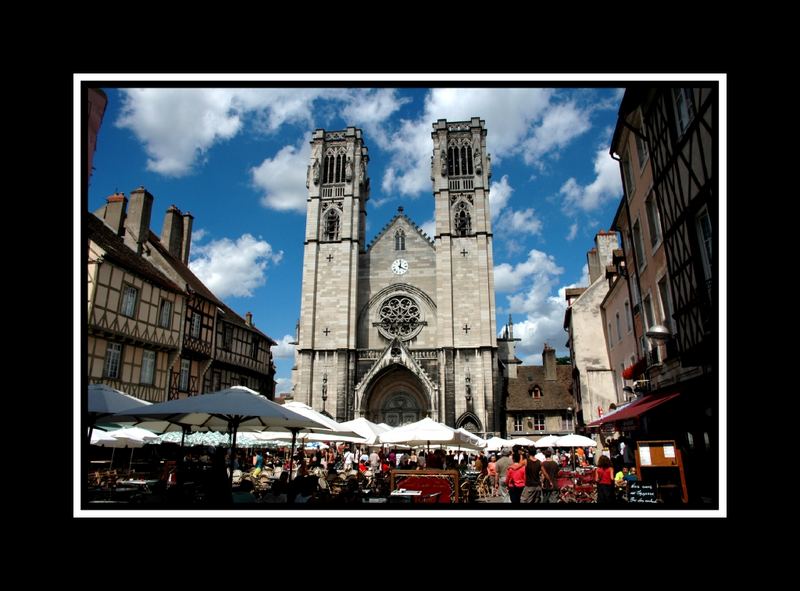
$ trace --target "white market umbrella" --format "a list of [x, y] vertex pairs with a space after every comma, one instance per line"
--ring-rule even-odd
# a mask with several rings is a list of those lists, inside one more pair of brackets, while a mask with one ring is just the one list
[[433, 443], [458, 446], [462, 448], [475, 450], [479, 448], [463, 435], [450, 427], [427, 417], [419, 421], [395, 428], [379, 436], [381, 443], [405, 443], [412, 446], [423, 446]]
[[590, 438], [576, 434], [570, 434], [557, 438], [555, 441], [555, 445], [559, 447], [596, 447], [597, 445], [596, 441]]
[[[593, 439], [577, 434], [570, 434], [557, 438], [555, 441], [555, 445], [559, 447], [568, 447], [572, 448], [577, 447], [594, 447], [598, 445]], [[573, 473], [575, 469], [575, 454], [573, 449], [571, 454], [573, 465]]]
[[[90, 436], [90, 443], [93, 445], [112, 448], [111, 462], [109, 468], [113, 466], [114, 455], [117, 448], [131, 448], [131, 461], [129, 465], [129, 471], [132, 464], [133, 449], [145, 446], [145, 434], [141, 434], [127, 429], [121, 429], [114, 431], [104, 432], [93, 429]], [[157, 435], [147, 432], [151, 439], [157, 439]]]
[[363, 417], [359, 417], [350, 421], [346, 421], [339, 424], [340, 427], [346, 429], [356, 432], [359, 436], [363, 437], [368, 445], [375, 445], [378, 439], [381, 434], [390, 430], [391, 428], [387, 426], [383, 426], [372, 422]]
[[[132, 460], [134, 449], [143, 447], [146, 443], [158, 440], [158, 436], [150, 431], [139, 427], [127, 427], [106, 433], [122, 444], [114, 447], [127, 447], [131, 448], [131, 452], [129, 464], [129, 473], [132, 468]], [[112, 462], [114, 452], [112, 450]]]
[[511, 448], [513, 445], [510, 441], [496, 436], [489, 438], [486, 442], [486, 451], [498, 451], [505, 447]]
[[535, 446], [535, 442], [532, 440], [525, 437], [514, 438], [509, 440], [512, 446], [519, 445], [524, 447], [528, 447]]
[[[342, 441], [363, 443], [365, 439], [353, 430], [345, 428], [339, 423], [302, 402], [291, 401], [284, 404], [283, 406], [320, 424], [322, 428], [317, 427], [302, 429], [297, 433], [297, 437], [304, 440], [319, 441]], [[259, 438], [270, 439], [277, 439], [290, 438], [291, 434], [287, 430], [270, 429], [259, 434]]]
[[273, 402], [256, 392], [243, 386], [234, 386], [217, 392], [173, 400], [145, 407], [132, 408], [113, 416], [116, 421], [131, 420], [139, 421], [162, 420], [177, 424], [225, 431], [232, 433], [231, 454], [231, 480], [233, 473], [233, 461], [236, 445], [236, 435], [239, 430], [258, 431], [267, 428], [277, 428], [286, 429], [294, 435], [302, 428], [313, 428], [326, 429], [325, 425]]
[[89, 417], [89, 427], [88, 436], [91, 440], [91, 429], [98, 423], [103, 421], [118, 412], [139, 406], [151, 406], [150, 402], [139, 399], [129, 395], [121, 391], [101, 383], [96, 383], [88, 385], [88, 404], [87, 408]]
[[456, 432], [460, 434], [466, 438], [475, 445], [480, 448], [485, 448], [486, 444], [486, 440], [483, 439], [471, 432], [467, 430], [462, 427], [455, 429]]
[[535, 446], [538, 448], [554, 447], [556, 440], [561, 436], [555, 435], [548, 435], [541, 438], [535, 442]]

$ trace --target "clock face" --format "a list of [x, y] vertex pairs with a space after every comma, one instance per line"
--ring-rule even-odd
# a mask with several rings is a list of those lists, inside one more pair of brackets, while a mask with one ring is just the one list
[[391, 268], [392, 272], [398, 275], [405, 274], [408, 270], [408, 262], [401, 258], [395, 260], [392, 264]]

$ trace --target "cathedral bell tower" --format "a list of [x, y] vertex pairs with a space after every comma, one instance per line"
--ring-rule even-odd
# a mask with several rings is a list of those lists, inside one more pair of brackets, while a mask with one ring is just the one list
[[438, 312], [438, 340], [444, 357], [442, 365], [445, 369], [442, 407], [447, 425], [461, 425], [473, 418], [486, 431], [493, 431], [501, 396], [495, 394], [498, 390], [497, 352], [491, 218], [489, 204], [490, 157], [487, 153], [485, 121], [473, 116], [472, 120], [451, 122], [441, 119], [432, 125], [433, 150], [431, 170], [435, 203], [436, 297]]
[[[366, 203], [369, 197], [369, 180], [367, 176], [368, 151], [363, 141], [361, 129], [349, 127], [342, 131], [315, 130], [311, 142], [311, 154], [306, 183], [308, 189], [307, 218], [304, 245], [304, 267], [296, 362], [295, 399], [327, 413], [337, 420], [346, 420], [353, 417], [351, 393], [356, 361], [357, 289], [359, 255], [365, 248]], [[327, 396], [323, 400], [323, 381]]]

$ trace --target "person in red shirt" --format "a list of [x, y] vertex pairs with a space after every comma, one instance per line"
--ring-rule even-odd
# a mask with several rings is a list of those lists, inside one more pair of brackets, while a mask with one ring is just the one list
[[615, 499], [614, 478], [612, 464], [611, 460], [607, 456], [603, 455], [598, 459], [597, 468], [595, 475], [595, 480], [597, 484], [598, 497], [597, 504], [613, 504]]
[[525, 465], [522, 461], [522, 451], [515, 451], [512, 455], [512, 464], [508, 469], [506, 476], [506, 484], [508, 488], [511, 501], [512, 504], [520, 504], [521, 495], [525, 486]]

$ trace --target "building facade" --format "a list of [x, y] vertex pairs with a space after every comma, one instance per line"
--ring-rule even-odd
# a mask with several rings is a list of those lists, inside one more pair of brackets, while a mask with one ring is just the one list
[[595, 236], [595, 247], [586, 254], [589, 273], [589, 286], [585, 288], [568, 288], [564, 291], [568, 306], [565, 313], [564, 328], [568, 335], [567, 345], [569, 349], [573, 375], [572, 388], [576, 400], [578, 424], [583, 426], [602, 415], [610, 405], [619, 401], [613, 370], [610, 365], [606, 346], [604, 322], [601, 313], [601, 304], [607, 295], [609, 287], [605, 275], [606, 266], [612, 263], [614, 249], [618, 248], [617, 233], [601, 231]]
[[[618, 431], [636, 440], [674, 440], [682, 454], [690, 503], [709, 504], [718, 500], [719, 408], [716, 362], [717, 358], [716, 273], [714, 229], [717, 225], [717, 166], [715, 158], [717, 95], [715, 86], [695, 87], [629, 88], [624, 95], [610, 151], [618, 159], [626, 195], [614, 223], [623, 236], [629, 290], [634, 300], [634, 327], [642, 358], [628, 369], [632, 378], [647, 385], [638, 392], [643, 397], [621, 413], [594, 422], [606, 432]], [[659, 323], [667, 332], [657, 331], [658, 340], [647, 339], [648, 330]], [[644, 160], [646, 166], [639, 170], [630, 163]]]
[[[184, 314], [184, 291], [150, 263], [137, 256], [126, 247], [121, 237], [92, 214], [87, 214], [86, 221], [88, 244], [88, 322], [87, 329], [88, 377], [90, 382], [103, 382], [143, 400], [157, 402], [164, 401], [170, 378], [169, 369], [178, 355], [181, 342], [181, 320]], [[112, 205], [124, 207], [125, 197], [120, 194], [109, 197]]]
[[167, 209], [160, 239], [149, 228], [154, 197], [141, 186], [130, 193], [130, 198], [117, 194], [110, 196], [106, 204], [87, 218], [89, 244], [88, 297], [89, 381], [107, 383], [136, 397], [157, 402], [215, 391], [234, 385], [244, 385], [272, 399], [274, 395], [274, 366], [270, 349], [276, 342], [255, 327], [250, 313], [243, 319], [212, 293], [188, 267], [193, 217], [172, 205]]
[[536, 438], [546, 435], [563, 435], [575, 432], [576, 403], [571, 391], [572, 387], [572, 365], [557, 365], [554, 349], [545, 344], [542, 356], [543, 366], [521, 366], [516, 368], [515, 377], [508, 379], [508, 394], [505, 405], [506, 415], [506, 432], [508, 437], [531, 437]]
[[360, 416], [397, 426], [427, 417], [477, 432], [498, 431], [497, 418], [500, 403], [493, 275], [492, 236], [489, 200], [490, 158], [486, 149], [485, 121], [473, 117], [470, 121], [451, 122], [440, 120], [433, 124], [431, 165], [436, 229], [432, 240], [401, 209], [368, 245], [365, 241], [366, 202], [369, 198], [368, 151], [359, 128], [330, 132], [317, 129], [312, 139], [311, 161], [307, 173], [308, 201], [301, 308], [293, 383], [293, 397], [342, 421]]
[[612, 255], [612, 263], [606, 266], [605, 276], [608, 283], [608, 292], [600, 305], [609, 362], [614, 377], [617, 396], [616, 404], [627, 402], [634, 397], [634, 388], [640, 385], [633, 382], [630, 369], [639, 359], [637, 335], [642, 333], [635, 330], [628, 282], [626, 279], [628, 271], [623, 250], [615, 249]]
[[97, 137], [99, 133], [108, 100], [104, 91], [97, 88], [87, 88], [87, 176], [87, 186], [93, 171], [93, 157], [96, 149], [97, 141]]

